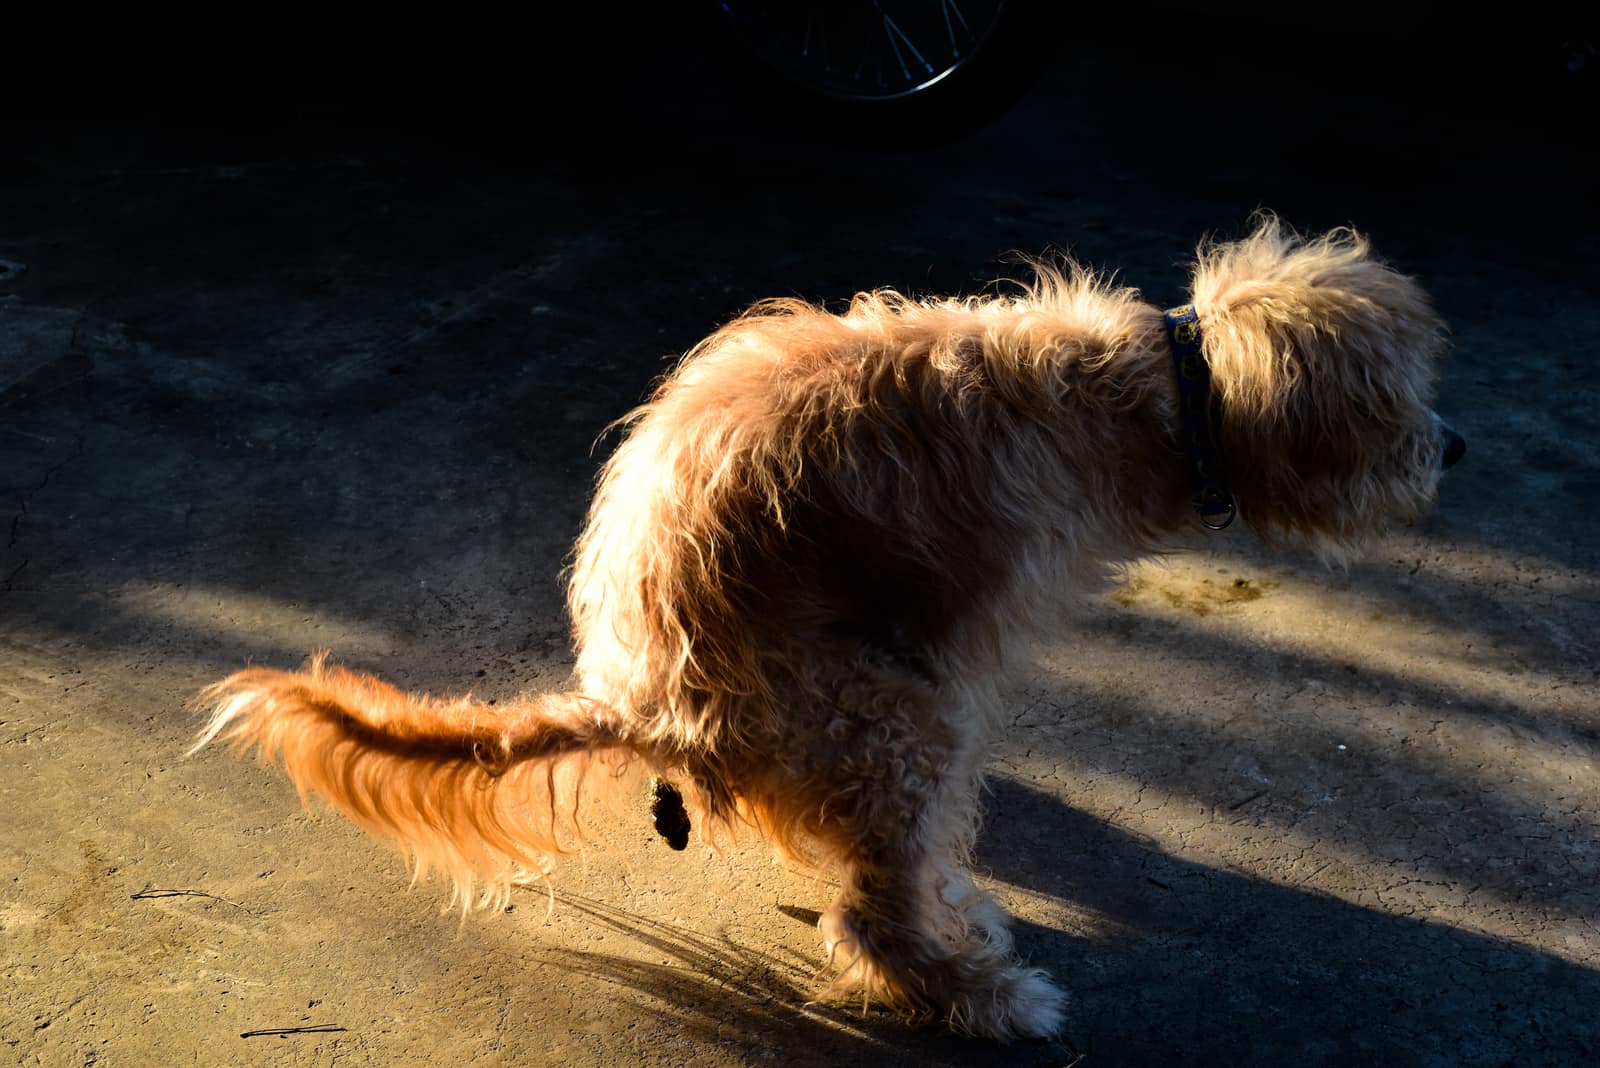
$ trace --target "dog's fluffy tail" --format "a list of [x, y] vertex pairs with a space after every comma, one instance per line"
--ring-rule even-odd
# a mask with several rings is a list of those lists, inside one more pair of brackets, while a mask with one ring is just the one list
[[218, 739], [240, 751], [258, 746], [263, 758], [281, 763], [301, 793], [315, 792], [370, 833], [398, 844], [413, 858], [416, 877], [437, 869], [454, 881], [453, 902], [464, 908], [503, 905], [513, 881], [548, 875], [552, 855], [570, 851], [587, 837], [577, 814], [577, 794], [587, 771], [618, 772], [634, 754], [612, 726], [609, 710], [576, 693], [542, 694], [493, 705], [462, 698], [444, 700], [404, 693], [368, 675], [329, 665], [319, 655], [300, 673], [252, 667], [209, 687], [198, 699], [213, 710], [191, 753]]

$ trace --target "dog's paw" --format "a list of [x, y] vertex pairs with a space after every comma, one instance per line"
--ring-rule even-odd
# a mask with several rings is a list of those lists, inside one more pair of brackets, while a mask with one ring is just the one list
[[1018, 967], [1010, 967], [996, 974], [992, 990], [964, 996], [952, 1012], [953, 1022], [963, 1031], [1004, 1042], [1015, 1039], [1047, 1038], [1056, 1035], [1064, 1025], [1067, 996], [1043, 970]]
[[[898, 957], [869, 954], [854, 928], [851, 914], [837, 905], [820, 916], [819, 926], [835, 978], [829, 988], [834, 993], [852, 991], [921, 1019], [945, 1019], [957, 1031], [1001, 1041], [1051, 1037], [1064, 1025], [1067, 997], [1043, 970], [1023, 967], [997, 952], [997, 946], [1010, 947], [1003, 912], [982, 910], [967, 919], [978, 938], [957, 946], [935, 939], [892, 943], [900, 952]], [[919, 949], [920, 957], [905, 951]]]

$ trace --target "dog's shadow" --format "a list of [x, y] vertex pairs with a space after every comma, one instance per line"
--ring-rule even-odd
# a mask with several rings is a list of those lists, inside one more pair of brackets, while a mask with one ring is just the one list
[[[869, 1058], [889, 1064], [960, 1064], [967, 1045], [973, 1056], [984, 1052], [981, 1043], [964, 1043], [939, 1028], [907, 1029], [905, 1021], [881, 1009], [817, 999], [823, 987], [820, 956], [802, 959], [791, 951], [770, 952], [725, 929], [712, 934], [634, 914], [600, 901], [557, 890], [558, 907], [582, 915], [588, 923], [629, 940], [656, 959], [602, 952], [544, 949], [538, 954], [546, 966], [632, 991], [635, 996], [619, 1000], [629, 1012], [651, 1022], [650, 1033], [671, 1032], [745, 1064], [779, 1050], [789, 1051], [798, 1063], [850, 1064]], [[1025, 1063], [1068, 1064], [1076, 1058], [1066, 1046], [1051, 1043], [1049, 1058]], [[793, 921], [815, 925], [816, 914], [803, 907], [780, 908]]]
[[[1026, 960], [1050, 970], [1071, 993], [1068, 1028], [1060, 1040], [1000, 1047], [949, 1035], [940, 1024], [913, 1029], [885, 1010], [810, 1000], [819, 992], [817, 961], [764, 952], [725, 932], [712, 937], [562, 892], [560, 905], [647, 947], [660, 964], [606, 953], [543, 952], [547, 965], [634, 990], [633, 1007], [676, 1032], [747, 1062], [786, 1050], [805, 1063], [1070, 1065], [1075, 1064], [1347, 1064], [1422, 1065], [1583, 1063], [1599, 1051], [1600, 972], [1517, 944], [1174, 858], [1156, 846], [1017, 781], [996, 777], [977, 862], [1004, 904], [1010, 885], [1048, 903], [1060, 926], [1018, 922], [1017, 947]], [[814, 920], [805, 909], [788, 908], [795, 920]]]

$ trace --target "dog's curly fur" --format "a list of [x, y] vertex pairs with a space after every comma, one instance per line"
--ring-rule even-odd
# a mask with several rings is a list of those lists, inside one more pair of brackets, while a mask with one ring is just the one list
[[[858, 295], [841, 316], [792, 299], [763, 302], [698, 345], [626, 421], [629, 433], [604, 467], [570, 575], [569, 604], [578, 654], [576, 690], [495, 704], [414, 696], [318, 659], [300, 673], [246, 669], [206, 692], [213, 714], [195, 748], [220, 737], [280, 759], [295, 782], [453, 879], [460, 902], [495, 903], [519, 872], [548, 873], [550, 857], [580, 838], [578, 793], [614, 790], [624, 767], [646, 768], [683, 786], [703, 828], [752, 824], [781, 847], [832, 861], [844, 886], [820, 923], [841, 986], [995, 1039], [1052, 1034], [1062, 1022], [1063, 996], [1044, 974], [1013, 957], [1005, 916], [968, 874], [982, 767], [1000, 718], [996, 673], [1066, 591], [1100, 579], [1108, 565], [1157, 552], [1193, 524], [1171, 352], [1159, 309], [1077, 267], [1043, 268], [1020, 296], [918, 301], [887, 290]], [[1202, 248], [1191, 285], [1219, 411], [1213, 430], [1242, 518], [1267, 539], [1343, 557], [1392, 518], [1419, 513], [1433, 498], [1444, 446], [1430, 407], [1443, 328], [1417, 284], [1372, 258], [1366, 240], [1348, 230], [1305, 241], [1268, 216], [1246, 240]]]

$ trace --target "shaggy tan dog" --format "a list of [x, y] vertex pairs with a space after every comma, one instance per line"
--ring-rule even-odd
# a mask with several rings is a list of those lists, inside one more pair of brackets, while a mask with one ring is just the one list
[[[453, 879], [460, 902], [491, 904], [573, 842], [578, 793], [616, 792], [623, 768], [645, 769], [681, 785], [703, 829], [751, 824], [781, 847], [831, 861], [843, 886], [820, 925], [842, 988], [997, 1039], [1053, 1034], [1063, 1020], [1063, 994], [1013, 956], [1006, 917], [968, 874], [982, 768], [1001, 718], [996, 675], [1066, 592], [1103, 578], [1108, 565], [1158, 551], [1194, 525], [1188, 437], [1164, 312], [1078, 269], [1042, 269], [1026, 292], [1008, 297], [916, 301], [888, 291], [858, 295], [842, 316], [793, 300], [762, 303], [697, 346], [628, 420], [629, 434], [605, 466], [571, 570], [569, 604], [578, 656], [576, 689], [497, 704], [411, 695], [318, 659], [300, 673], [246, 669], [206, 692], [213, 715], [195, 748], [220, 738], [279, 759], [297, 784]], [[1341, 557], [1391, 519], [1422, 511], [1461, 443], [1429, 409], [1443, 329], [1418, 285], [1372, 258], [1365, 240], [1344, 230], [1307, 242], [1267, 218], [1247, 240], [1201, 249], [1191, 303], [1213, 384], [1194, 401], [1244, 520], [1264, 537]]]

